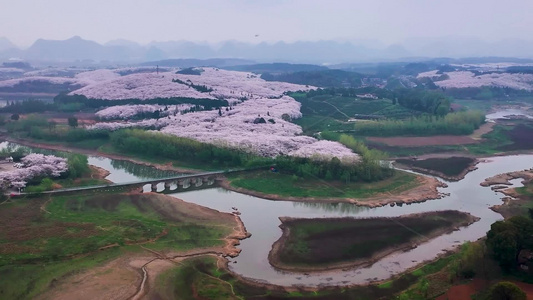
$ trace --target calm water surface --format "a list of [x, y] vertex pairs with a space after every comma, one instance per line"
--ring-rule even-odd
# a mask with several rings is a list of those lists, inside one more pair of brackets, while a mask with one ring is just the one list
[[[440, 253], [466, 241], [474, 241], [485, 235], [493, 222], [503, 218], [488, 208], [501, 203], [502, 194], [494, 192], [488, 187], [478, 185], [486, 178], [502, 173], [533, 168], [533, 155], [519, 155], [489, 158], [487, 162], [478, 164], [478, 169], [470, 173], [460, 182], [447, 182], [448, 188], [439, 188], [440, 192], [451, 194], [441, 199], [427, 201], [423, 203], [391, 207], [370, 208], [344, 203], [303, 203], [284, 201], [271, 201], [218, 188], [179, 193], [170, 195], [180, 199], [225, 212], [232, 212], [231, 207], [237, 207], [242, 214], [241, 218], [252, 237], [242, 241], [239, 247], [243, 250], [238, 257], [231, 260], [230, 267], [234, 272], [255, 280], [268, 282], [280, 285], [340, 285], [365, 283], [370, 281], [386, 279], [426, 260], [433, 259]], [[295, 273], [276, 270], [268, 263], [268, 254], [273, 244], [282, 234], [279, 217], [317, 218], [332, 217], [352, 217], [356, 218], [379, 217], [391, 217], [414, 213], [444, 210], [451, 209], [463, 211], [481, 218], [481, 220], [461, 230], [436, 238], [409, 251], [391, 255], [366, 268], [358, 268], [318, 274], [309, 274]], [[89, 157], [89, 163], [110, 171], [109, 180], [117, 183], [167, 177], [178, 173], [165, 171], [124, 161], [118, 161], [101, 157]], [[515, 185], [520, 186], [520, 179], [512, 181]], [[7, 146], [1, 142], [0, 148]]]
[[[493, 222], [502, 219], [501, 215], [492, 211], [489, 207], [501, 203], [502, 194], [494, 192], [488, 187], [478, 185], [486, 178], [501, 173], [525, 169], [533, 167], [533, 155], [521, 155], [490, 158], [488, 162], [480, 163], [477, 170], [470, 173], [460, 182], [447, 182], [448, 187], [438, 189], [444, 193], [451, 193], [447, 197], [422, 203], [391, 207], [370, 208], [360, 207], [350, 204], [316, 204], [281, 201], [272, 201], [228, 191], [220, 188], [174, 194], [172, 195], [183, 200], [226, 212], [231, 212], [231, 207], [237, 207], [242, 214], [241, 218], [252, 237], [241, 242], [242, 253], [230, 263], [230, 268], [235, 272], [249, 278], [281, 285], [336, 285], [365, 283], [370, 281], [386, 279], [426, 260], [435, 258], [439, 253], [467, 241], [474, 241], [485, 235]], [[268, 254], [272, 245], [282, 235], [279, 218], [283, 216], [303, 218], [346, 217], [364, 218], [371, 217], [390, 217], [422, 212], [445, 210], [450, 209], [464, 211], [481, 218], [481, 220], [461, 230], [436, 238], [409, 251], [389, 256], [367, 268], [358, 268], [321, 274], [303, 274], [276, 270], [268, 263]], [[512, 183], [519, 185], [520, 180], [516, 180]]]

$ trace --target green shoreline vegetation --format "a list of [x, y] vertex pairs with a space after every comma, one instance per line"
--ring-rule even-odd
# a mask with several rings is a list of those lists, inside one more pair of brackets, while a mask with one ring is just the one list
[[[473, 243], [466, 243], [459, 252], [446, 255], [417, 269], [409, 271], [391, 280], [382, 283], [349, 287], [326, 287], [318, 290], [294, 286], [290, 288], [285, 288], [248, 282], [218, 267], [214, 258], [205, 256], [186, 260], [179, 266], [169, 270], [156, 279], [157, 283], [152, 295], [158, 295], [166, 299], [195, 299], [194, 295], [200, 291], [205, 299], [220, 299], [217, 295], [224, 295], [231, 299], [318, 299], [322, 300], [333, 299], [338, 300], [349, 299], [362, 300], [385, 299], [409, 299], [413, 300], [426, 299], [431, 299], [444, 293], [451, 285], [454, 280], [461, 280], [461, 275], [455, 275], [460, 273], [463, 265], [470, 267], [473, 262], [470, 254], [477, 249]], [[446, 280], [441, 282], [440, 279], [444, 276]], [[453, 265], [459, 268], [449, 268]], [[447, 278], [453, 278], [452, 283]], [[427, 287], [429, 281], [431, 288]]]
[[231, 185], [235, 187], [266, 194], [277, 195], [281, 197], [300, 197], [323, 198], [355, 198], [363, 200], [377, 194], [390, 192], [399, 193], [408, 190], [417, 186], [416, 176], [407, 172], [396, 171], [392, 177], [376, 182], [358, 182], [326, 181], [313, 178], [304, 178], [289, 174], [277, 173], [269, 171], [254, 171], [237, 174], [232, 174], [227, 177]]
[[[208, 219], [184, 202], [177, 200], [170, 203], [162, 195], [141, 194], [87, 193], [83, 194], [34, 198], [23, 198], [0, 206], [0, 225], [3, 229], [0, 235], [0, 272], [2, 276], [0, 283], [0, 299], [23, 299], [32, 298], [46, 289], [55, 281], [65, 276], [81, 272], [116, 257], [141, 250], [136, 244], [152, 240], [143, 246], [158, 251], [166, 250], [179, 251], [225, 245], [222, 239], [232, 232], [233, 217]], [[116, 246], [108, 248], [101, 248], [111, 245]]]
[[392, 120], [356, 122], [353, 132], [354, 135], [369, 136], [421, 136], [444, 135], [467, 135], [473, 133], [479, 126], [485, 122], [485, 114], [476, 111], [461, 112], [451, 113], [444, 116], [424, 116], [413, 118], [406, 120]]
[[270, 165], [278, 165], [286, 171], [301, 177], [306, 176], [329, 180], [358, 181], [377, 181], [393, 176], [394, 170], [381, 166], [379, 161], [384, 157], [383, 153], [365, 148], [363, 143], [350, 147], [363, 158], [360, 161], [352, 164], [341, 163], [336, 157], [328, 161], [294, 157], [280, 156], [273, 158], [261, 157], [242, 150], [238, 150], [221, 145], [202, 143], [194, 140], [161, 133], [138, 129], [125, 129], [112, 132], [97, 130], [89, 130], [67, 126], [52, 126], [43, 118], [32, 114], [23, 119], [9, 122], [6, 126], [10, 134], [15, 137], [32, 139], [36, 141], [42, 141], [72, 145], [82, 144], [96, 146], [96, 149], [109, 149], [143, 158], [153, 157], [168, 159], [176, 163], [183, 162], [188, 166], [200, 169], [219, 168], [247, 168], [262, 167]]

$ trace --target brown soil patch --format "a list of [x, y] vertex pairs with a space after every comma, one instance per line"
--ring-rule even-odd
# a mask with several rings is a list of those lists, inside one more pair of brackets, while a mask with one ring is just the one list
[[111, 174], [110, 173], [110, 172], [102, 168], [96, 166], [90, 165], [89, 166], [89, 167], [91, 171], [91, 178], [96, 179], [100, 179], [105, 180], [110, 183], [111, 183], [111, 181], [104, 179]]
[[135, 294], [142, 279], [141, 275], [136, 264], [138, 260], [145, 262], [149, 261], [152, 257], [133, 257], [123, 256], [98, 267], [93, 268], [85, 272], [61, 279], [46, 292], [40, 295], [36, 299], [42, 300], [47, 299], [64, 300], [77, 299], [81, 300], [104, 299], [127, 299]]
[[[295, 272], [320, 272], [365, 266], [371, 266], [376, 262], [391, 254], [409, 250], [414, 248], [439, 236], [458, 230], [462, 227], [468, 226], [479, 220], [479, 218], [463, 212], [455, 211], [442, 211], [440, 212], [416, 213], [393, 218], [352, 219], [347, 217], [344, 221], [369, 221], [373, 223], [372, 225], [367, 224], [363, 225], [370, 230], [377, 229], [377, 232], [383, 232], [383, 228], [390, 225], [392, 221], [405, 223], [414, 221], [421, 217], [429, 217], [446, 214], [451, 215], [455, 218], [462, 215], [462, 219], [453, 220], [449, 226], [434, 229], [426, 233], [421, 237], [416, 237], [405, 242], [385, 248], [375, 253], [370, 257], [336, 263], [299, 265], [288, 265], [281, 260], [281, 254], [288, 239], [290, 239], [290, 229], [287, 223], [309, 222], [312, 219], [299, 219], [283, 217], [279, 219], [283, 222], [280, 227], [283, 231], [282, 236], [273, 245], [268, 257], [270, 264], [279, 269]], [[327, 258], [332, 256], [326, 253], [340, 249], [345, 248], [347, 241], [355, 242], [360, 244], [371, 243], [379, 238], [370, 234], [357, 236], [360, 228], [346, 228], [342, 229], [336, 229], [308, 237], [315, 240], [313, 248], [319, 251], [313, 251], [313, 261], [321, 261], [320, 257]], [[338, 222], [343, 220], [336, 218], [334, 219], [323, 219], [320, 221], [331, 222]]]
[[491, 189], [497, 192], [502, 193], [507, 196], [502, 199], [503, 203], [504, 204], [492, 206], [490, 209], [502, 215], [506, 219], [524, 213], [524, 206], [531, 201], [530, 197], [525, 196], [518, 193], [515, 188], [508, 188], [509, 180], [519, 178], [523, 178], [522, 184], [526, 185], [533, 181], [533, 169], [530, 170], [513, 172], [502, 174], [486, 179], [481, 185], [486, 186], [492, 186]]
[[409, 147], [437, 146], [444, 145], [456, 145], [473, 144], [481, 142], [469, 136], [467, 136], [439, 135], [441, 136], [413, 137], [367, 137], [367, 140], [374, 142], [380, 143], [384, 144], [388, 146]]
[[[489, 283], [484, 280], [477, 278], [466, 284], [459, 285], [451, 287], [445, 294], [440, 296], [435, 299], [437, 300], [468, 300], [472, 299], [471, 296], [476, 294], [490, 287]], [[533, 284], [528, 284], [523, 282], [511, 281], [524, 291], [527, 295], [527, 300], [533, 300]]]
[[510, 180], [516, 179], [518, 178], [522, 178], [524, 179], [523, 183], [530, 182], [533, 178], [533, 169], [529, 169], [531, 170], [527, 170], [511, 172], [507, 173], [499, 174], [495, 176], [485, 179], [485, 181], [479, 184], [482, 186], [486, 186], [484, 187], [495, 185], [511, 185]]
[[272, 200], [304, 202], [332, 202], [336, 203], [341, 202], [346, 202], [355, 204], [361, 206], [374, 207], [378, 207], [386, 205], [391, 205], [416, 203], [434, 199], [439, 199], [445, 196], [444, 194], [438, 192], [437, 187], [445, 187], [447, 185], [434, 178], [420, 175], [416, 178], [417, 183], [416, 187], [396, 194], [389, 193], [380, 193], [370, 197], [362, 199], [350, 198], [326, 198], [304, 197], [289, 197], [272, 194], [267, 194], [260, 192], [249, 190], [232, 186], [229, 180], [225, 179], [220, 180], [220, 186], [226, 189], [245, 194], [261, 198]]
[[451, 287], [445, 294], [440, 296], [435, 299], [437, 300], [471, 300], [470, 296], [475, 294], [479, 291], [487, 287], [487, 283], [480, 279], [475, 279], [468, 284], [464, 284]]

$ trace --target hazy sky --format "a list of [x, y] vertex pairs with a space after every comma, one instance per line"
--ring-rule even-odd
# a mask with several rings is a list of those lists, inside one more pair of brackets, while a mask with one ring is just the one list
[[5, 36], [17, 45], [28, 46], [38, 38], [53, 39], [65, 39], [76, 35], [103, 43], [113, 39], [122, 38], [143, 43], [153, 41], [186, 40], [216, 42], [231, 39], [252, 42], [339, 39], [347, 40], [366, 39], [375, 39], [387, 44], [399, 42], [412, 37], [436, 37], [449, 36], [474, 37], [489, 41], [511, 38], [533, 39], [533, 0], [320, 0], [171, 0], [0, 0], [0, 37]]

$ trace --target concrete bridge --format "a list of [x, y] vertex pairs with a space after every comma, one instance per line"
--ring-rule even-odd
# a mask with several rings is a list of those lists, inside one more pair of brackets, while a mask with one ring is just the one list
[[[138, 189], [144, 193], [146, 185], [150, 186], [149, 190], [153, 192], [164, 193], [184, 191], [192, 189], [205, 188], [212, 186], [226, 174], [235, 173], [253, 169], [232, 169], [230, 170], [220, 171], [183, 175], [169, 177], [156, 179], [152, 179], [123, 183], [113, 183], [109, 184], [83, 187], [77, 187], [53, 190], [40, 193], [38, 194], [63, 194], [84, 191], [122, 191]], [[21, 195], [30, 195], [36, 193], [21, 193]]]

